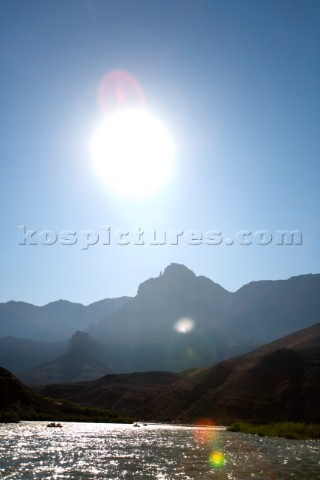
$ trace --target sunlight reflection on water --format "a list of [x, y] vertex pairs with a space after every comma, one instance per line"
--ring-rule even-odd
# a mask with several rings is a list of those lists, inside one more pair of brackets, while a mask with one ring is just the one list
[[[251, 478], [264, 480], [271, 479], [320, 479], [319, 441], [296, 441], [272, 438], [264, 438], [222, 431], [206, 437], [215, 439], [206, 443], [196, 441], [200, 437], [194, 434], [195, 428], [189, 427], [150, 425], [146, 427], [134, 428], [130, 425], [120, 425], [81, 423], [64, 423], [63, 429], [46, 429], [46, 422], [23, 422], [19, 424], [0, 424], [0, 478], [21, 480], [28, 479], [79, 479], [83, 480], [104, 479], [119, 479], [196, 480], [201, 479], [238, 480]], [[212, 462], [213, 451], [220, 452], [215, 454], [221, 461]]]

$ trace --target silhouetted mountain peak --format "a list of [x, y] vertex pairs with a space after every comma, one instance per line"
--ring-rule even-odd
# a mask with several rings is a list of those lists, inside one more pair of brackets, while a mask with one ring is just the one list
[[[208, 278], [204, 276], [198, 276], [191, 270], [182, 264], [172, 263], [164, 269], [158, 277], [150, 279], [140, 284], [137, 295], [132, 303], [128, 303], [125, 307], [130, 308], [131, 304], [145, 302], [145, 304], [155, 309], [168, 310], [171, 305], [177, 314], [181, 309], [184, 310], [186, 306], [193, 302], [194, 298], [197, 304], [202, 304], [203, 308], [208, 308], [204, 305], [215, 303], [216, 308], [228, 293], [225, 289]], [[190, 307], [190, 316], [192, 312]], [[167, 317], [169, 319], [170, 313]]]
[[82, 346], [87, 345], [93, 341], [88, 333], [80, 331], [76, 331], [72, 336], [69, 342], [69, 347], [75, 346], [76, 345], [80, 345]]
[[170, 278], [175, 278], [179, 277], [186, 278], [187, 276], [191, 278], [195, 278], [196, 277], [195, 273], [184, 265], [176, 263], [172, 263], [166, 267], [163, 273], [163, 276], [169, 279]]
[[196, 276], [194, 272], [182, 264], [172, 263], [166, 267], [163, 272], [161, 271], [159, 276], [155, 278], [151, 278], [140, 284], [138, 290], [137, 297], [156, 296], [162, 292], [171, 295], [175, 292], [180, 292], [184, 291], [188, 295], [191, 291], [195, 291], [205, 285], [216, 286], [221, 290], [225, 290], [224, 289], [207, 278], [203, 276]]

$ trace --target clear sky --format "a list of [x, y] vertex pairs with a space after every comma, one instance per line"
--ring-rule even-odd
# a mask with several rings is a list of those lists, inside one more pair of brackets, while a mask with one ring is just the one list
[[[1, 289], [0, 301], [21, 300], [40, 305], [61, 298], [87, 304], [102, 298], [136, 294], [138, 283], [156, 275], [171, 262], [183, 263], [198, 274], [206, 275], [229, 290], [234, 290], [253, 280], [287, 278], [294, 275], [320, 272], [319, 238], [320, 120], [320, 1], [286, 0], [168, 0], [54, 0], [2, 0], [0, 7], [1, 68], [0, 89], [1, 123], [0, 135], [1, 161], [1, 253], [0, 257]], [[97, 177], [90, 148], [93, 135], [103, 120], [97, 99], [98, 87], [105, 74], [119, 69], [126, 71], [140, 82], [150, 112], [166, 126], [175, 146], [173, 173], [162, 186], [143, 199], [130, 198], [114, 192]], [[189, 245], [187, 239], [181, 237], [178, 245], [104, 245], [100, 242], [84, 250], [78, 241], [75, 245], [19, 245], [19, 228], [22, 224], [38, 233], [46, 229], [58, 233], [65, 230], [100, 232], [103, 226], [109, 226], [112, 232], [137, 228], [146, 230], [220, 231], [223, 242], [219, 245]], [[249, 245], [225, 245], [225, 238], [233, 239], [239, 230], [273, 232], [287, 229], [302, 232], [302, 245], [253, 244]]]

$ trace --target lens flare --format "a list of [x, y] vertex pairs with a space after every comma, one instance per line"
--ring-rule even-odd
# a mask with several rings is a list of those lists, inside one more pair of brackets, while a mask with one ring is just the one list
[[215, 345], [210, 341], [210, 337], [196, 328], [190, 331], [186, 332], [186, 326], [184, 325], [182, 332], [176, 332], [166, 345], [166, 361], [169, 368], [175, 371], [180, 371], [191, 368], [202, 367], [211, 363], [214, 363], [215, 350]]
[[182, 318], [175, 323], [174, 328], [178, 333], [187, 333], [193, 330], [195, 323], [191, 318], [185, 317], [186, 318]]
[[121, 70], [115, 70], [106, 74], [101, 81], [99, 87], [98, 96], [99, 106], [102, 113], [107, 114], [113, 113], [120, 108], [137, 108], [141, 109], [145, 108], [145, 98], [143, 90], [138, 80], [131, 73]]
[[222, 468], [225, 465], [226, 461], [223, 452], [216, 450], [217, 451], [213, 451], [210, 455], [209, 460], [210, 465], [215, 468], [218, 469]]

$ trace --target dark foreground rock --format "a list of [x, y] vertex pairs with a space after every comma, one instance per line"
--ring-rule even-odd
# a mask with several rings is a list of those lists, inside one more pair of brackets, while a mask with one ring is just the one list
[[107, 411], [104, 409], [85, 407], [66, 401], [58, 401], [50, 398], [46, 398], [34, 392], [21, 383], [12, 373], [7, 370], [0, 367], [0, 422], [16, 422], [20, 420], [77, 421], [119, 422], [124, 422], [131, 421], [131, 419], [123, 417], [112, 411]]

